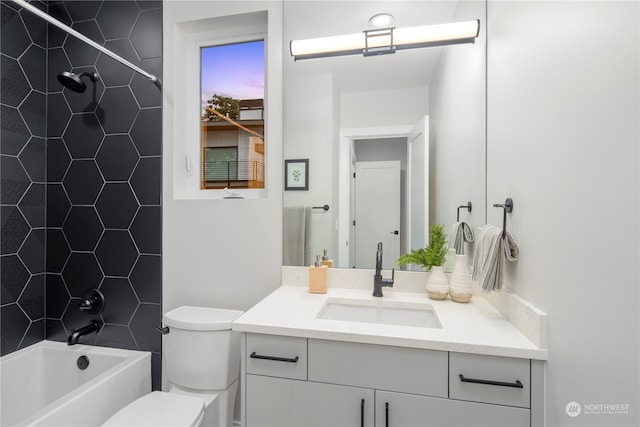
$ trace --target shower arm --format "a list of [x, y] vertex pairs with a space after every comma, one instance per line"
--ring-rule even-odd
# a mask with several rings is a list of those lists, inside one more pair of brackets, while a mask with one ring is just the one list
[[30, 12], [36, 15], [89, 45], [94, 48], [135, 71], [144, 76], [154, 83], [158, 82], [158, 78], [154, 75], [147, 72], [97, 43], [75, 30], [28, 3], [24, 0], [12, 0]]

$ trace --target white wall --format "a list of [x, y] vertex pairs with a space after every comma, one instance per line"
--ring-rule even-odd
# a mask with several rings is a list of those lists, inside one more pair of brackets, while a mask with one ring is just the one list
[[[246, 310], [280, 285], [282, 252], [282, 52], [282, 4], [278, 1], [233, 2], [227, 1], [164, 1], [164, 70], [163, 91], [164, 95], [163, 138], [163, 308], [164, 312], [181, 305], [196, 305]], [[174, 148], [184, 143], [185, 134], [173, 134], [177, 125], [173, 118], [187, 108], [175, 99], [180, 99], [180, 83], [186, 80], [193, 81], [197, 76], [175, 75], [174, 66], [183, 52], [174, 50], [174, 37], [177, 23], [216, 17], [241, 14], [265, 10], [268, 15], [266, 86], [266, 141], [267, 197], [242, 200], [199, 200], [177, 199], [174, 192], [174, 174], [184, 172], [184, 156], [174, 157]]]
[[[468, 222], [475, 231], [486, 222], [486, 200], [485, 187], [486, 165], [485, 137], [486, 109], [486, 11], [484, 2], [466, 1], [459, 4], [454, 17], [455, 22], [480, 18], [480, 33], [475, 43], [443, 48], [438, 65], [429, 89], [430, 119], [430, 204], [430, 224], [444, 224], [448, 235], [451, 225], [456, 221], [457, 207], [472, 202], [472, 212], [460, 208], [460, 220]], [[469, 260], [473, 260], [473, 244], [468, 244], [465, 251]]]
[[[340, 129], [405, 125], [415, 125], [423, 117], [429, 114], [428, 87], [417, 87], [406, 89], [345, 93], [340, 95]], [[388, 107], [393, 104], [393, 108]]]
[[[503, 203], [506, 197], [513, 197], [515, 207], [506, 224], [520, 246], [520, 260], [507, 267], [506, 285], [548, 314], [549, 335], [546, 394], [547, 425], [593, 425], [640, 425], [639, 408], [639, 214], [639, 103], [639, 14], [639, 2], [512, 2], [490, 1], [488, 36], [488, 204]], [[597, 415], [584, 413], [589, 404], [629, 404], [628, 415]], [[582, 405], [583, 414], [569, 418], [564, 407], [572, 400]], [[489, 207], [488, 222], [501, 226], [501, 210]]]

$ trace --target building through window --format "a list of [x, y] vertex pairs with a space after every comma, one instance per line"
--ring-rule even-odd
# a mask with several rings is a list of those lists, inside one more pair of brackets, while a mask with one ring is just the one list
[[264, 68], [264, 40], [253, 41], [205, 47], [201, 48], [201, 100], [202, 104], [201, 129], [201, 189], [245, 188], [265, 189]]

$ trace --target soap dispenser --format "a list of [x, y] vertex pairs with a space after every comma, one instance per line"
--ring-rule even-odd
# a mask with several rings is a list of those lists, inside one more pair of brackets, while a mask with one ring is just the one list
[[309, 267], [309, 293], [321, 293], [323, 294], [327, 292], [327, 285], [328, 267], [325, 265], [323, 265], [320, 259], [320, 255], [316, 255], [316, 260], [314, 265]]
[[321, 259], [321, 264], [328, 267], [334, 267], [334, 260], [330, 260], [328, 256], [327, 249], [324, 249], [323, 252], [322, 261]]

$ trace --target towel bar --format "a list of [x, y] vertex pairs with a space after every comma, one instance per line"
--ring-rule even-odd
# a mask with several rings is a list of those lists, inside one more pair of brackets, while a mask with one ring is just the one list
[[470, 213], [472, 210], [472, 204], [470, 200], [467, 204], [468, 205], [464, 205], [458, 206], [457, 211], [457, 217], [456, 222], [459, 222], [460, 209], [462, 208], [466, 208]]
[[511, 213], [513, 210], [513, 202], [511, 198], [507, 198], [504, 204], [495, 204], [492, 206], [503, 208], [503, 227], [502, 236], [504, 237], [506, 234], [506, 215], [507, 213]]

